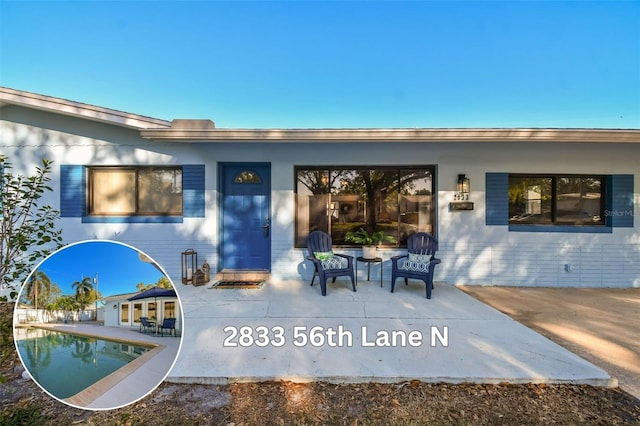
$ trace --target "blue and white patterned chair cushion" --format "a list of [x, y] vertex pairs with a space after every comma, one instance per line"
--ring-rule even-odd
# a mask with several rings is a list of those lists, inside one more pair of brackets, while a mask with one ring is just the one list
[[335, 256], [333, 252], [314, 252], [314, 256], [320, 261], [323, 270], [344, 269], [348, 267], [348, 259], [339, 256]]
[[408, 253], [408, 258], [400, 267], [400, 269], [415, 272], [427, 273], [429, 270], [431, 255], [421, 255], [412, 253]]
[[313, 253], [316, 258], [321, 261], [330, 259], [334, 257], [334, 255], [333, 251], [328, 251], [326, 252], [315, 252]]

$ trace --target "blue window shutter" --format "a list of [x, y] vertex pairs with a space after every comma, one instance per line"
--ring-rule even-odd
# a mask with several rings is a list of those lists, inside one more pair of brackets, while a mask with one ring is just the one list
[[83, 217], [86, 213], [86, 180], [85, 167], [81, 165], [60, 165], [60, 217]]
[[614, 227], [634, 227], [634, 175], [614, 175], [608, 176], [607, 183], [607, 201], [605, 213], [606, 225]]
[[508, 173], [486, 173], [485, 188], [485, 193], [486, 225], [508, 225]]
[[205, 217], [205, 165], [183, 165], [182, 169], [183, 177], [183, 217]]

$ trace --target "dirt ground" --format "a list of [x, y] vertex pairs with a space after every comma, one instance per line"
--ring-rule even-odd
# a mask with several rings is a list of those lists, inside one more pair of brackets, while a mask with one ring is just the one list
[[[237, 426], [244, 425], [414, 425], [433, 424], [470, 425], [579, 425], [640, 424], [640, 401], [622, 390], [572, 385], [517, 385], [431, 384], [414, 381], [395, 384], [343, 384], [274, 382], [224, 385], [190, 385], [166, 383], [138, 402], [120, 409], [105, 411], [89, 411], [71, 408], [47, 396], [32, 380], [21, 378], [22, 368], [9, 335], [1, 340], [0, 387], [0, 425], [103, 425], [172, 425], [177, 424]], [[0, 303], [0, 325], [2, 330], [10, 330], [12, 305]]]
[[497, 309], [605, 370], [613, 377], [619, 380], [619, 387], [640, 399], [640, 288], [613, 289], [577, 288], [529, 288], [465, 286], [460, 288], [469, 294]]

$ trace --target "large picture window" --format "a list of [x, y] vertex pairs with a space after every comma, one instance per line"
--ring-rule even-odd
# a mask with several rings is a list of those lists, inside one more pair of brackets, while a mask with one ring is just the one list
[[605, 186], [604, 177], [600, 176], [550, 175], [509, 175], [509, 224], [544, 225], [605, 225], [605, 201], [604, 190]]
[[183, 210], [182, 193], [182, 168], [178, 167], [90, 167], [88, 171], [88, 211], [89, 215], [106, 216], [180, 216]]
[[406, 246], [407, 237], [416, 232], [424, 232], [433, 233], [434, 219], [434, 166], [400, 167], [295, 167], [296, 213], [296, 247], [305, 247], [307, 234], [315, 230], [321, 230], [331, 234], [334, 245], [351, 245], [345, 241], [345, 234], [350, 231], [354, 231], [362, 227], [369, 230], [381, 231], [396, 238], [396, 243], [386, 243], [395, 246]]

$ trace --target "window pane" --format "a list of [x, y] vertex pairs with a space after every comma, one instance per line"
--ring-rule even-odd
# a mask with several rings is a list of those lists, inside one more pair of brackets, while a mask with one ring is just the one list
[[520, 224], [552, 224], [552, 209], [551, 205], [552, 197], [552, 178], [526, 177], [513, 177], [509, 176], [509, 223]]
[[164, 309], [163, 318], [174, 318], [176, 317], [175, 306], [175, 302], [171, 301], [165, 301], [164, 304]]
[[121, 315], [120, 322], [123, 323], [128, 323], [129, 321], [129, 304], [122, 304], [121, 307]]
[[403, 170], [400, 175], [399, 204], [398, 208], [399, 214], [398, 218], [399, 240], [401, 244], [405, 244], [409, 235], [418, 232], [422, 232], [433, 233], [433, 226], [431, 218], [431, 214], [433, 210], [433, 178], [430, 170], [425, 170], [417, 169], [415, 170]]
[[296, 175], [297, 209], [296, 238], [296, 245], [301, 246], [306, 246], [306, 238], [310, 232], [318, 229], [328, 233], [328, 226], [327, 207], [329, 200], [329, 174], [328, 170], [297, 170]]
[[329, 219], [332, 238], [334, 244], [346, 244], [345, 238], [345, 234], [350, 231], [356, 230], [365, 225], [366, 207], [367, 203], [365, 198], [364, 191], [361, 180], [359, 180], [360, 172], [352, 169], [343, 169], [341, 170], [333, 170], [330, 175], [331, 177], [331, 193], [329, 215]]
[[135, 213], [135, 170], [109, 169], [93, 169], [90, 174], [91, 180], [91, 197], [90, 214], [122, 214], [129, 215]]
[[557, 177], [556, 221], [559, 223], [582, 224], [582, 225], [593, 224], [603, 224], [603, 218], [601, 214], [601, 193], [602, 183], [600, 178], [574, 177]]
[[133, 321], [134, 323], [138, 323], [140, 322], [140, 318], [142, 315], [142, 303], [134, 303], [133, 308]]
[[319, 229], [329, 233], [335, 245], [353, 245], [345, 241], [345, 233], [362, 228], [382, 231], [400, 241], [402, 234], [406, 246], [406, 236], [417, 231], [433, 232], [432, 224], [433, 206], [433, 180], [431, 167], [408, 169], [389, 167], [353, 167], [338, 169], [296, 169], [296, 193], [297, 199], [296, 222], [296, 246], [304, 246], [306, 237], [311, 231]]
[[138, 180], [139, 214], [155, 214], [178, 215], [182, 214], [182, 171], [177, 169], [143, 168], [138, 171]]
[[156, 303], [154, 302], [148, 302], [147, 309], [148, 318], [156, 320]]
[[262, 180], [260, 176], [256, 173], [252, 171], [243, 171], [236, 175], [234, 179], [234, 183], [262, 183]]

